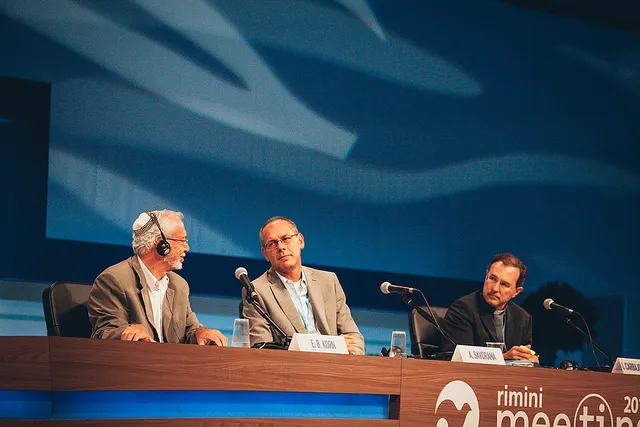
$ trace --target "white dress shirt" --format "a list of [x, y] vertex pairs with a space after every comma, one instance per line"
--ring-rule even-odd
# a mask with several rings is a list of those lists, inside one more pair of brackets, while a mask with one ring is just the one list
[[153, 324], [157, 333], [160, 342], [163, 342], [162, 306], [167, 291], [169, 278], [166, 274], [161, 279], [156, 279], [155, 277], [146, 266], [138, 256], [138, 258], [141, 266], [148, 286], [149, 295], [151, 303], [151, 308], [153, 315]]

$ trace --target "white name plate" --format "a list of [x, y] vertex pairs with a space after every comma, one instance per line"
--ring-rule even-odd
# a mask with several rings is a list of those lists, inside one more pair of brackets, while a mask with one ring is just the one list
[[295, 333], [292, 338], [289, 348], [290, 351], [317, 352], [320, 353], [348, 354], [346, 342], [343, 336], [336, 336], [316, 335], [299, 333]]
[[494, 348], [478, 346], [457, 345], [453, 354], [452, 361], [471, 363], [499, 365], [505, 365], [505, 363], [502, 352], [500, 348]]
[[615, 362], [612, 373], [617, 373], [631, 375], [640, 375], [640, 359], [624, 358], [618, 357]]

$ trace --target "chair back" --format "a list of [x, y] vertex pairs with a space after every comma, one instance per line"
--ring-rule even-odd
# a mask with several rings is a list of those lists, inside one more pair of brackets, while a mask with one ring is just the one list
[[88, 315], [87, 304], [91, 288], [91, 284], [66, 282], [55, 282], [43, 291], [43, 305], [48, 336], [79, 337], [91, 337], [92, 330]]
[[[409, 328], [411, 340], [411, 351], [414, 356], [424, 358], [441, 352], [442, 336], [440, 332], [432, 322], [426, 319], [414, 308], [409, 315]], [[444, 318], [448, 309], [445, 307], [433, 307], [432, 305], [431, 309], [439, 324], [442, 328]], [[430, 312], [427, 306], [420, 307], [428, 313]]]

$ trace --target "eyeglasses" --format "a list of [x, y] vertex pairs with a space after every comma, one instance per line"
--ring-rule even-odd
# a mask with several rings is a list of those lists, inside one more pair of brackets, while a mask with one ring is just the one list
[[279, 243], [281, 242], [286, 246], [290, 245], [292, 243], [292, 239], [296, 236], [300, 233], [294, 233], [296, 234], [285, 235], [278, 239], [268, 241], [263, 247], [269, 250], [272, 250], [277, 248]]
[[188, 245], [188, 240], [186, 237], [185, 239], [169, 238], [167, 236], [166, 240], [170, 240], [179, 242]]
[[493, 274], [489, 274], [486, 276], [486, 280], [492, 283], [498, 283], [502, 286], [500, 287], [507, 289], [511, 288], [511, 284], [505, 281], [501, 281], [498, 277]]

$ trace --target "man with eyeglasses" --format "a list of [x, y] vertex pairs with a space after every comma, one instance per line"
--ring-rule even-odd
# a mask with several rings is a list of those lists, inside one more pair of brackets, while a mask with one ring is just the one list
[[92, 287], [88, 303], [89, 318], [92, 323], [92, 338], [135, 341], [206, 344], [225, 346], [228, 340], [220, 331], [207, 328], [200, 324], [189, 303], [189, 287], [186, 281], [172, 270], [180, 270], [189, 247], [182, 213], [164, 210], [142, 212], [133, 224], [133, 256], [108, 268], [96, 278]]
[[[483, 346], [490, 342], [503, 343], [503, 351], [507, 350], [503, 355], [505, 359], [518, 359], [538, 362], [537, 356], [531, 348], [532, 338], [532, 318], [526, 311], [510, 300], [522, 292], [527, 272], [525, 264], [513, 254], [504, 253], [495, 255], [487, 268], [483, 288], [457, 300], [449, 307], [443, 323], [444, 332], [457, 344]], [[453, 351], [456, 345], [444, 339], [443, 346], [444, 351]]]
[[[253, 282], [260, 304], [289, 337], [296, 333], [310, 333], [326, 335], [343, 335], [350, 354], [364, 354], [364, 340], [350, 312], [343, 289], [335, 273], [310, 268], [302, 265], [301, 252], [305, 245], [304, 237], [298, 230], [296, 224], [289, 218], [279, 216], [270, 219], [260, 228], [259, 237], [265, 259], [270, 262], [271, 268]], [[279, 338], [276, 334], [250, 303], [243, 298], [243, 316], [250, 321], [250, 340], [252, 345], [259, 343], [278, 341]]]

